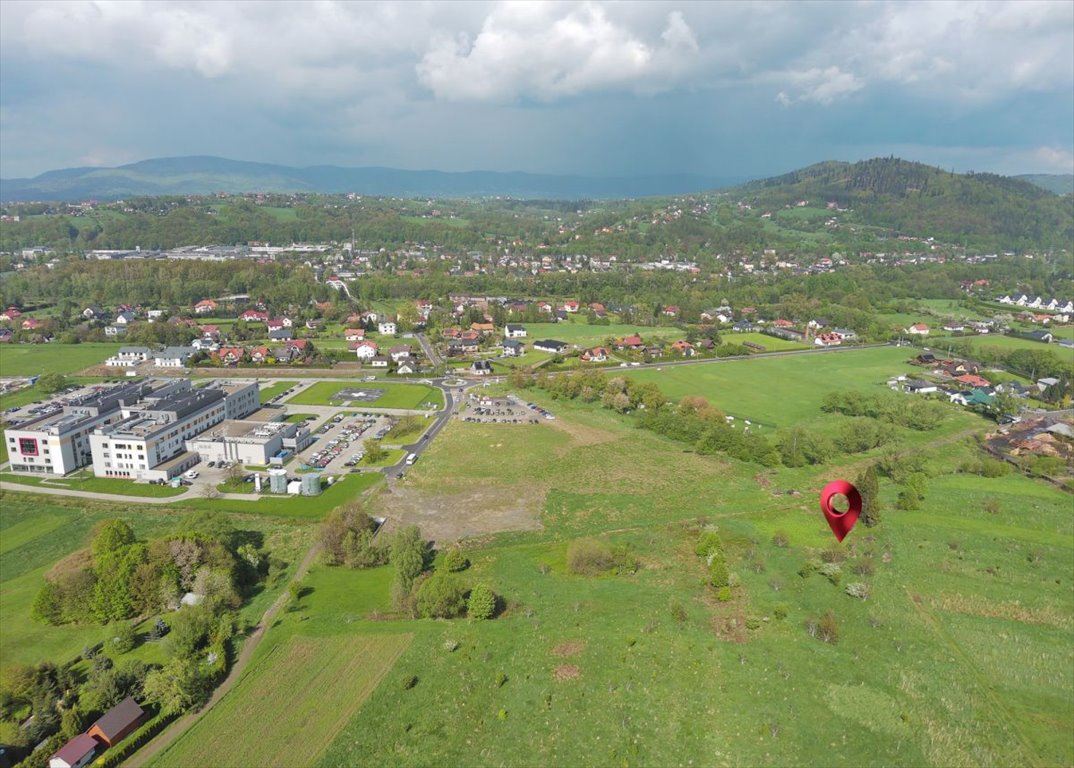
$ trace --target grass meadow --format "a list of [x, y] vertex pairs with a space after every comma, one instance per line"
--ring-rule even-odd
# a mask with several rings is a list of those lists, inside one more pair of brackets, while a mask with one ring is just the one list
[[528, 348], [535, 340], [556, 339], [573, 345], [590, 346], [603, 344], [608, 337], [619, 338], [637, 333], [644, 340], [660, 338], [683, 338], [684, 332], [676, 327], [651, 327], [622, 324], [598, 325], [589, 325], [585, 323], [568, 321], [559, 323], [528, 323], [523, 325], [527, 331], [527, 337], [524, 341]]
[[293, 381], [274, 381], [270, 384], [264, 385], [259, 385], [260, 402], [263, 404], [268, 402], [273, 397], [285, 391], [296, 383]]
[[103, 364], [106, 359], [117, 351], [121, 345], [117, 343], [87, 343], [77, 344], [0, 344], [0, 374], [6, 377], [39, 375], [47, 373], [71, 374], [89, 367]]
[[389, 408], [416, 409], [432, 407], [443, 408], [444, 401], [442, 392], [437, 388], [420, 384], [407, 384], [378, 381], [367, 385], [363, 383], [341, 381], [337, 382], [328, 381], [316, 383], [285, 401], [287, 405], [341, 405], [344, 401], [334, 399], [337, 393], [345, 389], [351, 389], [365, 386], [385, 390], [377, 400], [354, 405], [361, 408]]

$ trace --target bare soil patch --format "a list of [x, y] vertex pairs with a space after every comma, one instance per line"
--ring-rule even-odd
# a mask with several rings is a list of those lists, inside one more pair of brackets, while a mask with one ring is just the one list
[[616, 433], [596, 427], [592, 427], [561, 419], [557, 419], [546, 423], [570, 436], [572, 440], [572, 446], [590, 445], [615, 441], [621, 437]]
[[553, 671], [553, 678], [559, 682], [564, 682], [576, 680], [581, 677], [581, 671], [578, 666], [572, 664], [558, 665]]
[[541, 528], [540, 517], [544, 507], [545, 489], [529, 487], [478, 486], [459, 491], [437, 493], [397, 484], [389, 491], [376, 496], [371, 513], [387, 517], [386, 532], [397, 526], [418, 525], [424, 537], [440, 543], [481, 536], [509, 530], [537, 530]]
[[557, 656], [564, 657], [569, 657], [577, 655], [585, 649], [585, 643], [581, 641], [567, 641], [559, 644], [552, 649], [552, 653]]

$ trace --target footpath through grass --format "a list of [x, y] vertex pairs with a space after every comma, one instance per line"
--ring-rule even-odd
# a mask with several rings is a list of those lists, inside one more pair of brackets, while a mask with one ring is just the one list
[[0, 480], [30, 486], [45, 488], [52, 488], [129, 496], [133, 498], [142, 497], [162, 498], [180, 495], [187, 491], [185, 487], [174, 488], [169, 485], [160, 485], [141, 483], [116, 478], [99, 478], [84, 472], [75, 475], [63, 477], [23, 475], [3, 471], [0, 475]]

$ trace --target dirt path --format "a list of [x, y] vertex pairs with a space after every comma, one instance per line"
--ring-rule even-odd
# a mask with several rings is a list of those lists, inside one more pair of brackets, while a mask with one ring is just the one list
[[[159, 753], [165, 749], [194, 724], [229, 692], [241, 678], [256, 648], [276, 616], [290, 598], [289, 591], [285, 589], [265, 612], [257, 626], [244, 643], [226, 678], [215, 690], [207, 703], [202, 709], [180, 717], [123, 763], [124, 768], [139, 768], [149, 762]], [[305, 576], [320, 550], [320, 544], [316, 543], [307, 552], [300, 563], [291, 581], [299, 581]]]

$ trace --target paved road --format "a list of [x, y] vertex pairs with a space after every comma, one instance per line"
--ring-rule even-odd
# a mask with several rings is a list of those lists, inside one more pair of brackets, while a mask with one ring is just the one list
[[437, 352], [424, 333], [418, 333], [416, 336], [419, 343], [422, 348], [423, 352], [434, 368], [443, 364], [443, 360]]

